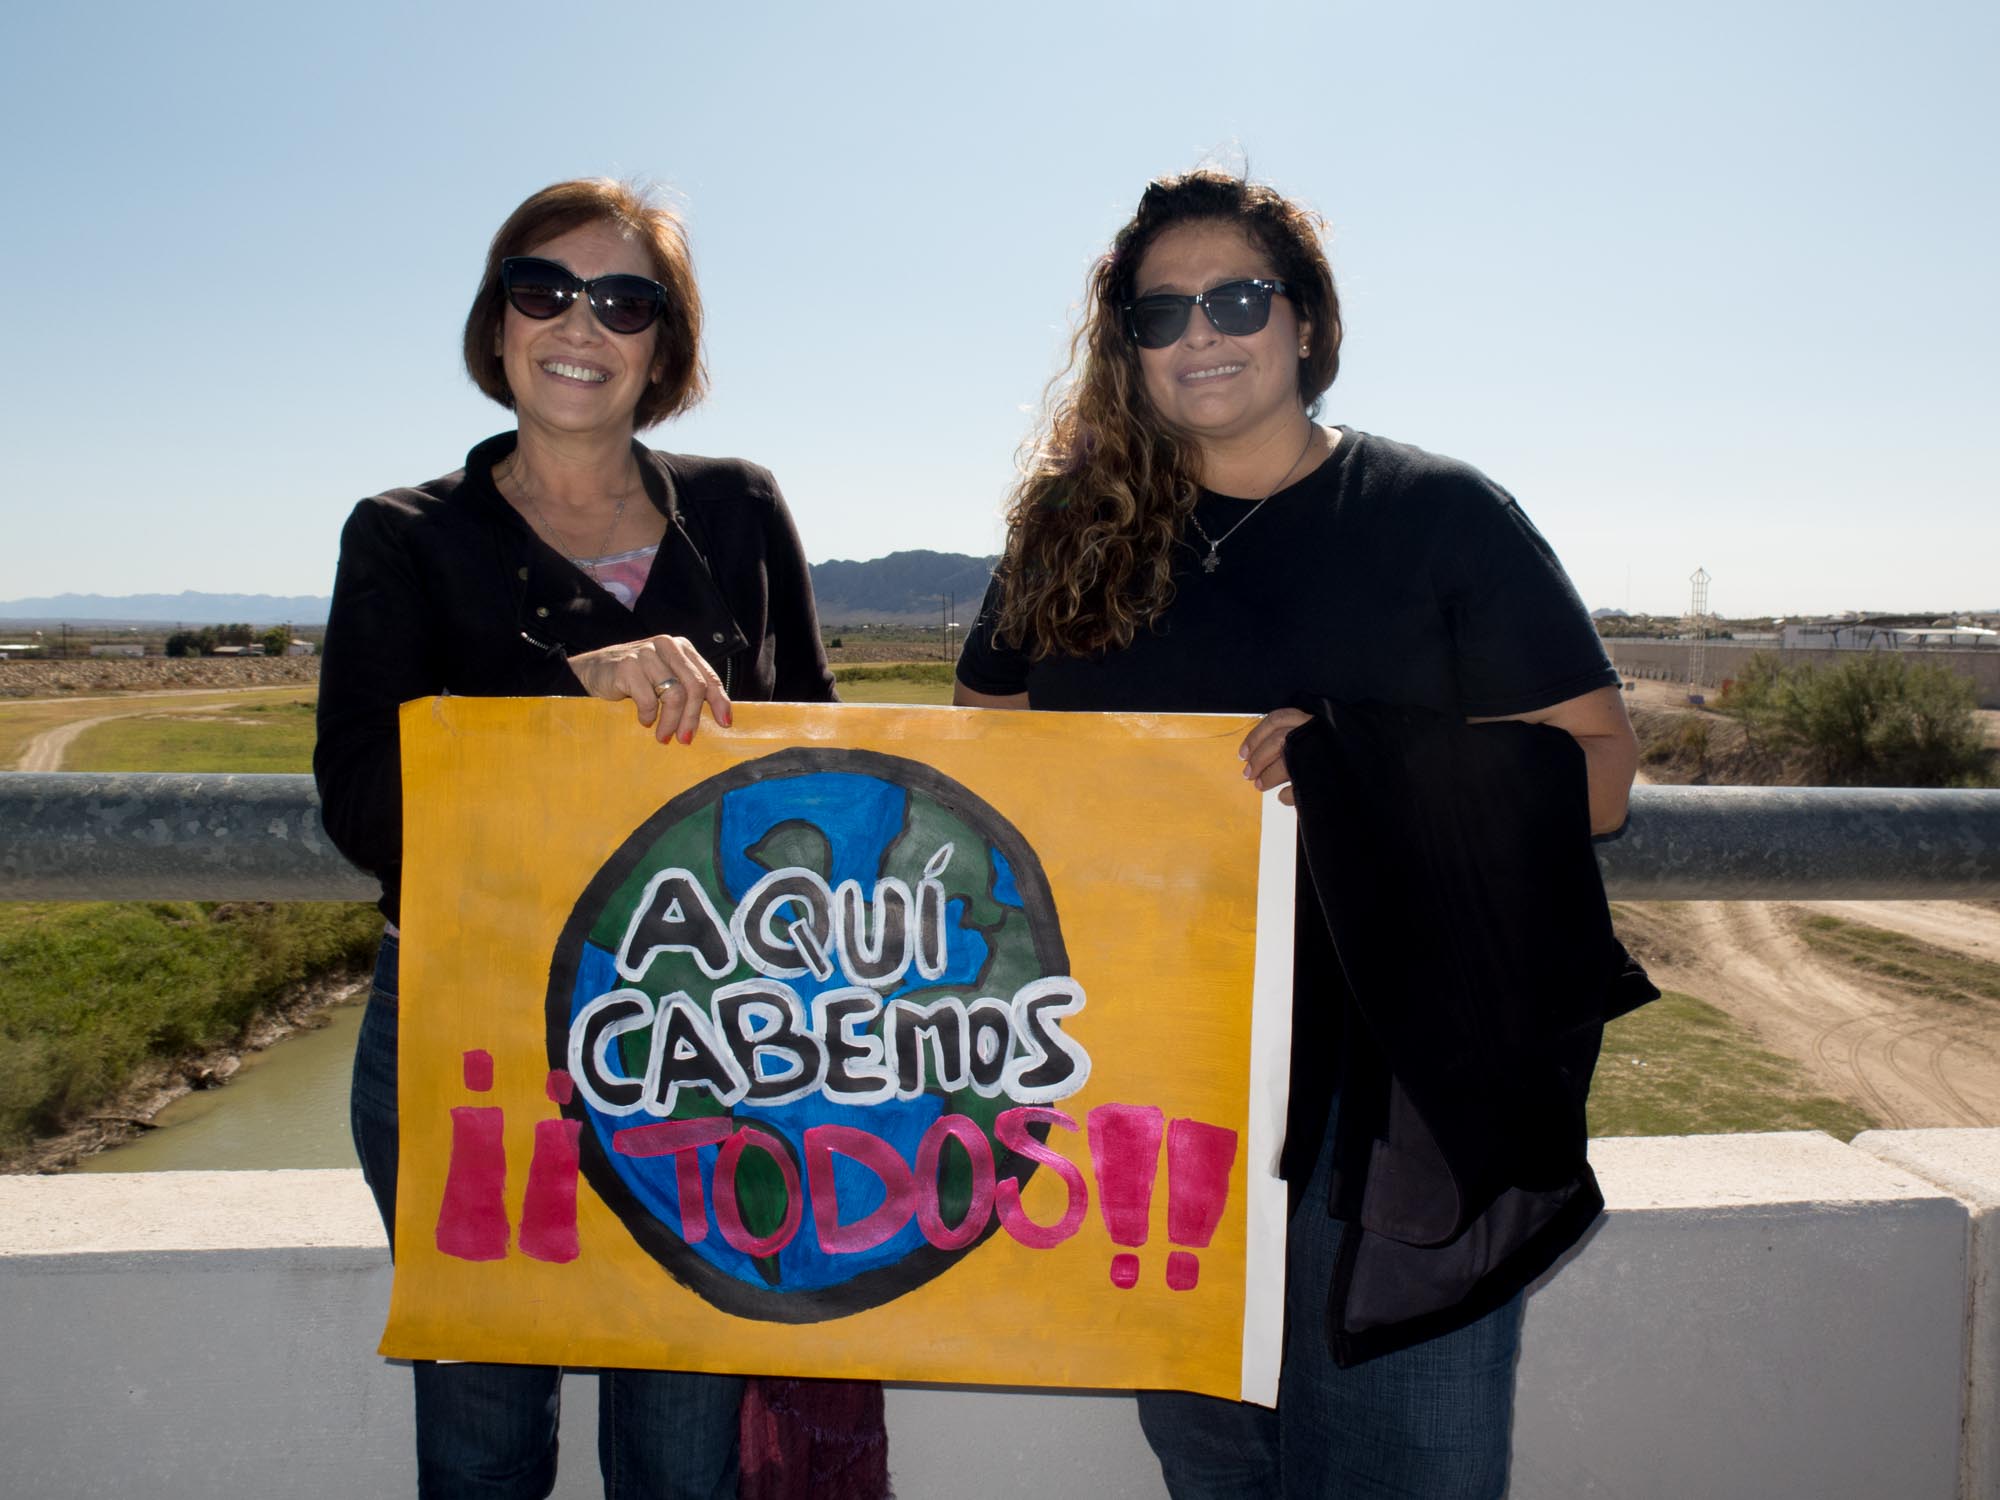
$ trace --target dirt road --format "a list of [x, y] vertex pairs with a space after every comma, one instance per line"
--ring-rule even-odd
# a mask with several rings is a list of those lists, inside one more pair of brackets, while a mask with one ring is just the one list
[[[13, 769], [25, 772], [51, 772], [61, 770], [70, 746], [87, 730], [120, 718], [176, 713], [224, 713], [228, 702], [213, 690], [187, 690], [203, 701], [190, 703], [160, 702], [177, 695], [169, 693], [117, 699], [117, 710], [77, 720], [43, 732], [26, 742]], [[294, 684], [236, 690], [242, 694], [298, 691]]]
[[2000, 1033], [1989, 1010], [1926, 999], [1820, 955], [1797, 934], [1802, 916], [1815, 910], [1917, 936], [1926, 942], [1992, 960], [2000, 957], [2000, 912], [1966, 903], [1816, 903], [1688, 902], [1621, 905], [1620, 926], [1659, 984], [1705, 998], [1751, 1029], [1768, 1048], [1801, 1063], [1827, 1092], [1852, 1100], [1892, 1128], [2000, 1126]]
[[60, 770], [70, 745], [84, 732], [99, 725], [140, 710], [128, 710], [120, 714], [108, 714], [74, 721], [44, 732], [27, 742], [16, 764], [16, 769], [25, 772], [51, 772]]

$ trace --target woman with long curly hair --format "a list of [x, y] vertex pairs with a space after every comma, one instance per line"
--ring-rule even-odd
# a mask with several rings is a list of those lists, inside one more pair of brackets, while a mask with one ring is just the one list
[[[1314, 417], [1339, 368], [1342, 317], [1316, 214], [1265, 186], [1200, 170], [1153, 183], [1090, 276], [1082, 325], [1008, 509], [1007, 548], [958, 667], [955, 703], [978, 707], [1250, 714], [1260, 718], [1238, 749], [1238, 775], [1300, 805], [1309, 876], [1301, 882], [1291, 1098], [1283, 1171], [1293, 1187], [1283, 1379], [1276, 1411], [1182, 1393], [1142, 1393], [1141, 1418], [1175, 1496], [1498, 1496], [1505, 1486], [1522, 1287], [1581, 1234], [1601, 1203], [1582, 1156], [1581, 1097], [1553, 1100], [1543, 1078], [1587, 1079], [1597, 1043], [1588, 1023], [1564, 1032], [1560, 1065], [1543, 1070], [1546, 1035], [1521, 1044], [1495, 1069], [1457, 1022], [1450, 1002], [1416, 1023], [1392, 1013], [1355, 914], [1364, 907], [1314, 847], [1327, 829], [1433, 818], [1433, 800], [1471, 811], [1516, 800], [1399, 782], [1407, 766], [1471, 764], [1497, 747], [1515, 771], [1527, 828], [1409, 839], [1430, 849], [1464, 837], [1514, 847], [1548, 835], [1565, 870], [1589, 859], [1589, 836], [1621, 826], [1637, 753], [1615, 674], [1560, 564], [1511, 496], [1469, 466]], [[1426, 1173], [1368, 1182], [1370, 1164], [1420, 1117], [1429, 1130], [1412, 1160], [1454, 1190], [1415, 1189], [1405, 1219], [1449, 1225], [1440, 1247], [1379, 1232], [1379, 1202]], [[1582, 911], [1586, 1008], [1612, 985], [1609, 925]], [[1452, 1100], [1507, 1099], [1509, 1130], [1483, 1132], [1488, 1114], [1454, 1118]], [[1308, 755], [1340, 773], [1308, 780]], [[1442, 1067], [1458, 1092], [1428, 1089]]]

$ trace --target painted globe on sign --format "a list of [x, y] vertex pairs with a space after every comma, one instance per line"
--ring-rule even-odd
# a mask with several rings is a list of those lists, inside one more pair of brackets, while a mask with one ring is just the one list
[[[681, 992], [705, 1008], [713, 990], [757, 975], [746, 962], [719, 978], [706, 975], [690, 951], [660, 950], [637, 981], [620, 975], [615, 959], [650, 883], [663, 870], [684, 869], [700, 883], [724, 921], [761, 878], [779, 868], [810, 869], [831, 889], [853, 880], [866, 898], [888, 877], [916, 892], [928, 870], [945, 887], [943, 972], [925, 979], [915, 966], [877, 993], [922, 1004], [949, 996], [1009, 1000], [1024, 983], [1069, 971], [1055, 909], [1040, 863], [1012, 826], [969, 790], [922, 764], [873, 752], [796, 748], [738, 766], [675, 797], [636, 830], [593, 879], [572, 912], [553, 957], [547, 1004], [549, 1066], [566, 1067], [571, 1025], [590, 1002], [617, 989], [639, 989], [657, 1001]], [[707, 1233], [685, 1237], [676, 1157], [624, 1155], [612, 1145], [617, 1133], [658, 1117], [604, 1112], [578, 1090], [563, 1112], [580, 1121], [583, 1174], [643, 1247], [685, 1285], [732, 1314], [774, 1321], [817, 1321], [874, 1306], [936, 1276], [991, 1234], [993, 1223], [963, 1249], [931, 1246], [915, 1220], [867, 1251], [831, 1254], [821, 1247], [810, 1207], [792, 1203], [786, 1171], [757, 1148], [742, 1151], [734, 1174], [738, 1212], [749, 1235], [768, 1239], [801, 1207], [798, 1231], [770, 1255], [746, 1254], [720, 1233], [712, 1187], [720, 1146], [699, 1148]], [[941, 1086], [928, 1070], [922, 1095], [864, 1105], [836, 1102], [817, 1091], [787, 1103], [724, 1105], [707, 1089], [681, 1087], [668, 1120], [729, 1115], [732, 1128], [752, 1124], [787, 1150], [797, 1193], [806, 1193], [803, 1135], [816, 1124], [849, 1124], [886, 1141], [914, 1171], [923, 1134], [943, 1114], [965, 1115], [986, 1132], [998, 1177], [1026, 1182], [1035, 1165], [993, 1140], [994, 1120], [1017, 1101]], [[861, 1221], [885, 1200], [880, 1179], [869, 1169], [837, 1153], [832, 1157], [841, 1223]], [[972, 1200], [972, 1163], [955, 1141], [940, 1157], [936, 1197], [946, 1224], [958, 1225]], [[614, 1045], [626, 1078], [644, 1076], [653, 1040], [651, 1027], [624, 1033]], [[809, 1011], [814, 996], [851, 983], [835, 962], [828, 977], [787, 979]]]

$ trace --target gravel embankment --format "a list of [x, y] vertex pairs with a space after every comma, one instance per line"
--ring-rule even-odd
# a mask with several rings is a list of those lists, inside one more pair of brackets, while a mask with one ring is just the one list
[[0, 699], [52, 698], [183, 689], [222, 689], [316, 683], [319, 673], [318, 657], [176, 658], [150, 657], [146, 658], [83, 658], [0, 662]]

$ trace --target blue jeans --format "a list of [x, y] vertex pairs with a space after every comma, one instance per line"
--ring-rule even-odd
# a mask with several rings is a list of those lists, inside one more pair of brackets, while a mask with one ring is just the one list
[[[555, 1485], [561, 1370], [557, 1367], [420, 1361], [414, 1364], [419, 1493], [426, 1500], [543, 1500]], [[742, 1380], [710, 1374], [606, 1369], [600, 1377], [598, 1450], [606, 1500], [734, 1500], [738, 1477], [737, 1431]], [[385, 935], [357, 1048], [351, 1102], [351, 1124], [362, 1168], [393, 1243], [398, 1159], [397, 1042], [397, 939]]]
[[1522, 1297], [1463, 1329], [1342, 1371], [1334, 1364], [1324, 1338], [1325, 1305], [1344, 1226], [1326, 1215], [1332, 1160], [1330, 1124], [1313, 1179], [1290, 1223], [1287, 1256], [1286, 1333], [1277, 1410], [1182, 1392], [1140, 1392], [1138, 1413], [1174, 1500], [1496, 1500], [1506, 1492]]

